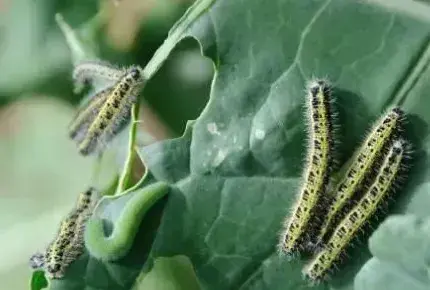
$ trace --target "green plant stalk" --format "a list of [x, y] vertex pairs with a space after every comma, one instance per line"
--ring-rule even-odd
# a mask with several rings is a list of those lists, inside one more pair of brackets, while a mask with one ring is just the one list
[[116, 194], [120, 194], [129, 188], [130, 181], [132, 173], [133, 166], [133, 162], [136, 155], [135, 146], [137, 129], [137, 125], [139, 116], [139, 109], [140, 105], [138, 101], [132, 106], [131, 115], [131, 121], [129, 134], [129, 138], [128, 155], [121, 175], [119, 180], [117, 189]]

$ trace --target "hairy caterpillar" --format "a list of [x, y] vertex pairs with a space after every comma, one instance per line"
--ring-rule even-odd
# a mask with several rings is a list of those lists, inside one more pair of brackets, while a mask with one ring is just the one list
[[318, 212], [325, 194], [330, 174], [332, 170], [333, 156], [333, 113], [331, 103], [331, 88], [325, 81], [319, 80], [315, 80], [308, 85], [307, 112], [309, 124], [309, 143], [307, 163], [304, 173], [304, 182], [300, 191], [299, 198], [294, 207], [291, 216], [286, 219], [284, 223], [284, 229], [280, 237], [279, 247], [279, 252], [291, 257], [305, 249], [310, 238], [310, 231], [312, 231], [318, 218], [316, 216]]
[[117, 260], [125, 256], [131, 248], [141, 222], [146, 213], [157, 201], [168, 193], [169, 188], [168, 184], [161, 182], [157, 182], [135, 192], [133, 196], [128, 200], [119, 217], [115, 222], [114, 227], [109, 236], [106, 236], [103, 219], [94, 216], [89, 219], [85, 231], [85, 245], [91, 255], [96, 258], [103, 261], [112, 261]]
[[117, 82], [114, 86], [107, 88], [96, 94], [90, 101], [88, 105], [79, 112], [70, 126], [69, 130], [69, 135], [78, 143], [78, 147], [81, 154], [86, 155], [93, 153], [97, 148], [100, 149], [102, 145], [114, 137], [122, 128], [125, 122], [129, 120], [131, 107], [135, 102], [143, 81], [142, 73], [140, 68], [136, 66], [132, 66], [122, 74]]
[[342, 180], [337, 185], [334, 191], [334, 195], [328, 206], [327, 213], [319, 234], [315, 241], [318, 243], [324, 243], [324, 241], [347, 210], [345, 210], [346, 204], [350, 202], [364, 185], [362, 185], [374, 167], [376, 162], [388, 144], [391, 142], [398, 132], [404, 117], [404, 113], [400, 108], [394, 107], [388, 111], [385, 115], [381, 117], [353, 158], [353, 161], [347, 170]]
[[345, 217], [337, 226], [332, 235], [324, 247], [312, 260], [304, 269], [303, 273], [306, 278], [316, 282], [325, 279], [334, 266], [334, 263], [339, 260], [352, 239], [356, 237], [361, 228], [366, 224], [369, 219], [384, 202], [392, 187], [398, 179], [399, 175], [405, 167], [404, 162], [407, 156], [408, 150], [408, 144], [403, 140], [395, 140], [384, 157], [382, 164], [375, 179], [363, 196]]
[[61, 223], [57, 234], [55, 238], [48, 246], [44, 253], [35, 253], [30, 259], [30, 266], [33, 268], [43, 268], [50, 279], [58, 279], [63, 277], [68, 266], [80, 256], [84, 250], [84, 239], [83, 235], [85, 224], [93, 209], [98, 193], [94, 188], [90, 188], [79, 195], [77, 203], [73, 209]]
[[109, 82], [112, 84], [116, 83], [122, 76], [124, 73], [124, 71], [120, 69], [114, 67], [108, 63], [100, 61], [86, 61], [82, 62], [75, 66], [73, 73], [73, 78], [75, 86], [74, 93], [80, 93], [83, 89], [85, 85], [94, 80], [98, 79]]

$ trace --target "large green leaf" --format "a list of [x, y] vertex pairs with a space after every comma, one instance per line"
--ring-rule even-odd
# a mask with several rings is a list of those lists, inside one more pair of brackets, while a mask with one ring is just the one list
[[[214, 61], [217, 70], [213, 84], [209, 103], [188, 134], [180, 140], [161, 143], [142, 149], [141, 156], [157, 179], [175, 183], [177, 190], [171, 193], [153, 249], [151, 258], [179, 255], [189, 256], [203, 289], [303, 289], [309, 287], [301, 278], [302, 261], [288, 262], [276, 256], [277, 235], [283, 218], [292, 206], [300, 176], [305, 146], [305, 127], [302, 106], [304, 102], [303, 89], [307, 80], [315, 76], [328, 78], [334, 83], [339, 115], [339, 162], [346, 161], [371, 124], [389, 105], [401, 105], [408, 113], [409, 124], [407, 134], [419, 151], [419, 161], [410, 172], [411, 177], [403, 190], [396, 209], [401, 212], [414, 195], [419, 184], [425, 180], [427, 155], [425, 141], [430, 118], [426, 111], [429, 104], [425, 95], [429, 88], [429, 21], [414, 16], [414, 2], [404, 2], [407, 13], [369, 3], [337, 1], [226, 1], [219, 0], [207, 9], [182, 35], [195, 37], [201, 43], [204, 53]], [[316, 288], [344, 289], [353, 287], [353, 278], [369, 256], [365, 243], [347, 264], [342, 266], [329, 283]], [[187, 22], [187, 15], [171, 33], [174, 38]], [[188, 14], [191, 15], [209, 1], [200, 1]]]
[[[150, 247], [138, 241], [127, 257], [139, 257], [131, 268], [126, 260], [111, 264], [93, 263], [80, 285], [102, 289], [122, 289], [127, 287], [141, 269], [147, 271], [161, 259], [181, 255], [190, 259], [202, 289], [305, 289], [309, 286], [301, 277], [302, 261], [287, 262], [276, 254], [277, 237], [283, 219], [292, 206], [300, 180], [306, 146], [303, 103], [305, 83], [314, 76], [326, 77], [334, 83], [339, 115], [338, 158], [341, 164], [347, 160], [373, 121], [389, 106], [395, 104], [402, 106], [408, 113], [409, 124], [407, 134], [418, 150], [417, 162], [411, 171], [409, 181], [403, 189], [396, 208], [400, 213], [418, 193], [418, 186], [427, 179], [427, 127], [430, 121], [427, 109], [430, 102], [425, 94], [430, 89], [429, 56], [430, 19], [421, 18], [428, 7], [413, 1], [404, 1], [387, 8], [371, 2], [271, 0], [261, 1], [202, 0], [197, 2], [176, 25], [145, 70], [146, 77], [151, 78], [178, 42], [188, 36], [198, 40], [205, 55], [214, 60], [216, 71], [209, 102], [200, 117], [191, 124], [183, 137], [141, 148], [140, 153], [153, 178], [171, 183], [172, 188], [150, 256], [150, 260], [144, 263]], [[315, 289], [352, 289], [355, 275], [370, 256], [364, 244], [347, 264], [343, 265], [328, 284], [318, 285]], [[154, 230], [153, 225], [143, 220], [140, 235]], [[107, 214], [114, 208], [116, 216], [125, 203], [113, 201]], [[60, 289], [74, 289], [71, 285], [65, 285]], [[112, 280], [117, 281], [109, 286], [105, 283]]]

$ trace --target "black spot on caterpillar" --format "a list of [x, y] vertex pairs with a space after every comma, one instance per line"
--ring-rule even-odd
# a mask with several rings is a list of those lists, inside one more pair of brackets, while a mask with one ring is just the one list
[[278, 248], [280, 253], [286, 255], [290, 258], [306, 248], [309, 241], [309, 237], [318, 219], [317, 214], [323, 200], [332, 170], [333, 156], [333, 112], [331, 104], [331, 89], [328, 83], [322, 80], [315, 80], [310, 83], [308, 87], [307, 108], [307, 113], [309, 125], [309, 140], [307, 160], [307, 164], [304, 173], [303, 184], [300, 191], [299, 197], [292, 211], [292, 214], [285, 220], [283, 233], [282, 231]]
[[85, 224], [92, 212], [98, 197], [98, 192], [93, 188], [89, 188], [88, 190], [80, 194], [74, 208], [61, 223], [57, 234], [54, 240], [49, 244], [44, 253], [35, 253], [30, 259], [30, 266], [35, 269], [40, 268], [44, 269], [47, 276], [52, 279], [59, 279], [63, 277], [68, 266], [78, 258], [84, 252], [84, 234]]
[[363, 196], [337, 226], [322, 250], [316, 254], [310, 263], [304, 268], [303, 273], [306, 278], [316, 283], [326, 279], [335, 266], [335, 264], [341, 257], [350, 243], [352, 239], [358, 235], [363, 227], [380, 207], [387, 198], [405, 166], [405, 162], [408, 156], [408, 145], [406, 141], [402, 140], [395, 140], [384, 157], [382, 164], [378, 169], [378, 173], [373, 182]]

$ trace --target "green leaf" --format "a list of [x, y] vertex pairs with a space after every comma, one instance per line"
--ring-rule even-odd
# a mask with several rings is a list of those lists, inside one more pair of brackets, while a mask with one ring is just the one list
[[200, 288], [196, 279], [192, 265], [186, 257], [177, 256], [179, 257], [167, 258], [161, 258], [154, 262], [154, 266], [148, 274], [144, 274], [138, 278], [140, 280], [133, 289], [134, 290], [142, 289], [173, 290], [199, 290]]
[[406, 270], [396, 265], [382, 261], [376, 258], [372, 258], [366, 264], [358, 274], [357, 274], [354, 286], [356, 290], [369, 289], [380, 289], [401, 290], [405, 289], [418, 290], [422, 290], [429, 289], [428, 281], [422, 280], [423, 277], [414, 277], [415, 274], [410, 275]]
[[[164, 62], [177, 43], [188, 36], [198, 40], [205, 55], [213, 60], [216, 70], [209, 103], [199, 118], [189, 125], [183, 137], [140, 148], [140, 154], [155, 180], [171, 183], [173, 187], [148, 261], [149, 244], [138, 240], [142, 235], [154, 233], [155, 225], [144, 219], [136, 242], [128, 257], [139, 257], [131, 267], [128, 258], [116, 263], [103, 264], [92, 259], [88, 263], [86, 279], [78, 281], [76, 277], [57, 289], [74, 289], [73, 283], [106, 289], [109, 282], [109, 289], [125, 289], [141, 269], [146, 272], [161, 259], [180, 255], [190, 258], [201, 288], [208, 289], [306, 289], [310, 286], [301, 278], [302, 261], [287, 262], [276, 254], [277, 237], [284, 217], [292, 207], [300, 180], [306, 143], [303, 103], [305, 83], [314, 76], [326, 77], [334, 83], [339, 115], [339, 162], [346, 162], [371, 124], [388, 106], [398, 104], [408, 112], [409, 125], [407, 134], [417, 149], [416, 161], [396, 208], [402, 213], [426, 178], [428, 156], [425, 142], [430, 116], [427, 112], [430, 103], [426, 94], [430, 88], [429, 20], [421, 17], [428, 7], [413, 1], [404, 1], [387, 7], [371, 2], [319, 1], [315, 0], [299, 1], [288, 0], [258, 1], [203, 0], [197, 2], [172, 29], [168, 37], [143, 71], [150, 80]], [[355, 275], [370, 256], [364, 244], [354, 257], [334, 275], [329, 283], [320, 285], [313, 289], [352, 289]], [[117, 216], [125, 204], [120, 202], [114, 202], [103, 214]]]
[[45, 276], [43, 271], [38, 270], [33, 272], [31, 280], [31, 290], [40, 290], [45, 288], [48, 286], [48, 282]]
[[374, 258], [367, 262], [356, 277], [355, 286], [357, 290], [366, 289], [399, 289], [422, 290], [430, 288], [430, 218], [418, 218], [413, 215], [399, 215], [388, 218], [378, 229], [372, 236], [369, 242], [369, 246]]
[[[403, 212], [426, 177], [427, 147], [422, 141], [426, 138], [430, 116], [426, 113], [429, 102], [426, 94], [429, 89], [429, 20], [417, 16], [424, 5], [408, 1], [401, 2], [403, 10], [398, 7], [384, 7], [371, 2], [319, 1], [237, 1], [219, 0], [208, 6], [208, 1], [199, 1], [174, 28], [159, 53], [168, 50], [171, 42], [181, 39], [178, 35], [194, 37], [199, 41], [205, 54], [213, 60], [217, 69], [208, 105], [184, 137], [159, 143], [141, 149], [141, 156], [156, 179], [175, 183], [176, 189], [171, 192], [151, 255], [152, 259], [182, 255], [190, 258], [203, 289], [305, 289], [309, 285], [301, 278], [301, 270], [305, 261], [288, 262], [278, 257], [276, 250], [277, 237], [283, 219], [291, 207], [299, 184], [306, 142], [303, 109], [305, 83], [313, 77], [326, 77], [334, 83], [339, 115], [339, 162], [346, 162], [372, 123], [387, 107], [398, 104], [408, 112], [407, 136], [418, 150], [415, 163], [406, 186], [397, 193], [401, 196], [394, 210]], [[352, 289], [354, 277], [369, 256], [364, 243], [349, 261], [338, 270], [329, 282], [313, 289]], [[197, 14], [198, 18], [187, 28], [189, 16]], [[156, 54], [152, 62], [160, 64], [160, 54]]]

